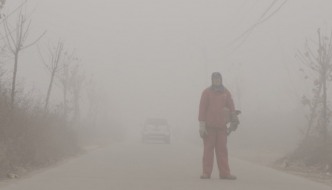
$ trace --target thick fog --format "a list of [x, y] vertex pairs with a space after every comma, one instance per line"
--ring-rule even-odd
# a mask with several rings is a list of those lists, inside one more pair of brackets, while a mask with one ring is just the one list
[[[230, 140], [231, 145], [238, 148], [275, 148], [279, 151], [289, 151], [285, 146], [295, 147], [300, 134], [299, 130], [305, 128], [305, 110], [301, 103], [301, 97], [312, 89], [305, 80], [303, 74], [298, 70], [303, 67], [295, 55], [297, 51], [303, 49], [306, 39], [316, 39], [317, 29], [329, 32], [332, 26], [331, 20], [332, 16], [331, 12], [332, 2], [328, 0], [296, 0], [288, 1], [281, 7], [283, 1], [279, 1], [269, 10], [272, 1], [224, 0], [139, 0], [98, 0], [92, 1], [70, 0], [29, 0], [26, 11], [31, 19], [30, 39], [34, 39], [46, 31], [46, 35], [38, 42], [40, 48], [61, 38], [69, 49], [74, 49], [82, 64], [87, 78], [92, 78], [108, 110], [109, 117], [126, 129], [128, 139], [138, 138], [142, 124], [147, 117], [159, 117], [168, 119], [176, 136], [184, 140], [200, 142], [198, 131], [198, 106], [202, 90], [211, 84], [210, 75], [214, 70], [222, 73], [224, 85], [231, 91], [237, 109], [242, 110], [239, 129]], [[19, 67], [20, 81], [27, 89], [34, 89], [41, 94], [45, 94], [49, 75], [44, 71], [36, 46], [23, 52], [21, 57], [27, 61]], [[6, 11], [13, 10], [20, 2], [7, 1]], [[261, 17], [272, 13], [277, 11], [264, 22], [257, 24]], [[62, 98], [59, 91], [51, 99], [55, 102]]]

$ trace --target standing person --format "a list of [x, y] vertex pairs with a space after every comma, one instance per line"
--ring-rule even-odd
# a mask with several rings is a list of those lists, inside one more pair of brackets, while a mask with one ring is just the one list
[[203, 179], [210, 179], [213, 167], [214, 157], [214, 153], [215, 151], [217, 163], [219, 171], [219, 175], [220, 179], [236, 180], [236, 176], [232, 175], [230, 171], [228, 160], [227, 139], [227, 123], [232, 121], [232, 124], [238, 124], [239, 122], [235, 113], [235, 109], [231, 94], [222, 84], [222, 77], [219, 72], [215, 72], [211, 74], [212, 85], [204, 90], [201, 96], [199, 108], [199, 114], [198, 118], [199, 122], [199, 131], [200, 135], [203, 140], [204, 147], [203, 158], [203, 172], [200, 178]]

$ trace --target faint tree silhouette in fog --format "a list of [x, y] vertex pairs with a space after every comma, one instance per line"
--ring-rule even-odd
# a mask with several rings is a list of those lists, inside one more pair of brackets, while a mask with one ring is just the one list
[[20, 11], [18, 15], [18, 17], [14, 24], [15, 24], [15, 27], [11, 27], [11, 24], [9, 24], [8, 17], [5, 16], [3, 22], [5, 34], [5, 39], [7, 47], [9, 51], [14, 57], [14, 66], [12, 79], [11, 96], [11, 106], [13, 107], [15, 102], [16, 84], [17, 73], [19, 60], [19, 56], [21, 51], [30, 47], [35, 44], [38, 40], [42, 38], [46, 32], [45, 32], [41, 35], [35, 40], [31, 43], [27, 44], [26, 43], [29, 33], [31, 22], [31, 20], [27, 20], [27, 17]]
[[[74, 51], [71, 53], [65, 52], [64, 54], [64, 58], [62, 67], [62, 71], [58, 75], [60, 79], [60, 82], [62, 86], [63, 96], [63, 113], [65, 118], [68, 119], [69, 113], [71, 111], [73, 111], [73, 116], [72, 120], [78, 119], [80, 114], [79, 113], [79, 103], [81, 90], [83, 83], [84, 79], [84, 75], [81, 73], [80, 60], [76, 55]], [[70, 106], [70, 103], [72, 103], [72, 106]]]
[[41, 52], [39, 48], [38, 48], [40, 56], [46, 69], [46, 70], [50, 72], [50, 79], [48, 88], [44, 107], [45, 111], [47, 111], [50, 98], [54, 82], [55, 76], [62, 68], [61, 62], [63, 58], [64, 50], [64, 44], [60, 39], [55, 47], [50, 47], [48, 48], [49, 54], [48, 56], [49, 60], [47, 61], [45, 61]]
[[84, 83], [85, 77], [84, 73], [82, 73], [81, 65], [77, 64], [73, 66], [70, 75], [70, 88], [69, 88], [72, 95], [73, 111], [73, 116], [72, 121], [76, 122], [77, 121], [80, 119], [80, 103], [82, 88]]
[[331, 109], [329, 108], [328, 95], [328, 84], [332, 79], [332, 32], [328, 35], [322, 34], [320, 29], [317, 30], [318, 41], [312, 40], [306, 40], [305, 46], [303, 50], [297, 52], [297, 57], [305, 67], [300, 69], [305, 75], [305, 79], [312, 84], [312, 93], [311, 97], [303, 96], [302, 101], [303, 105], [309, 108], [309, 113], [306, 117], [308, 121], [308, 125], [304, 137], [295, 150], [286, 157], [285, 163], [285, 167], [288, 167], [293, 164], [298, 165], [300, 164], [305, 167], [309, 167], [311, 171], [317, 169], [321, 172], [332, 172], [332, 139], [328, 129], [330, 122], [330, 118], [332, 115]]
[[[332, 40], [332, 31], [329, 36], [325, 35], [322, 35], [320, 29], [317, 29], [318, 41], [311, 45], [307, 40], [303, 52], [298, 51], [298, 58], [304, 65], [308, 67], [311, 72], [315, 73], [315, 78], [312, 79], [313, 85], [313, 90], [312, 90], [314, 94], [312, 100], [303, 95], [302, 103], [310, 108], [310, 114], [308, 118], [309, 123], [306, 134], [306, 137], [310, 135], [311, 133], [315, 133], [321, 137], [326, 140], [328, 132], [329, 116], [331, 116], [331, 111], [328, 106], [327, 97], [328, 87], [327, 83], [332, 80]], [[305, 76], [306, 80], [310, 77]]]

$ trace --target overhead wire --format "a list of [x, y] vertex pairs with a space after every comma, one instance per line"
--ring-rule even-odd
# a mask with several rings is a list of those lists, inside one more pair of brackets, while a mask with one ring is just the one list
[[263, 19], [266, 15], [271, 9], [275, 4], [275, 2], [276, 4], [278, 0], [274, 0], [265, 11], [261, 16], [260, 19]]
[[[255, 28], [257, 27], [268, 20], [278, 12], [288, 1], [289, 0], [284, 0], [273, 12], [268, 15], [267, 15], [268, 13], [275, 5], [279, 0], [273, 0], [257, 21], [246, 30], [237, 37], [232, 40], [227, 46], [237, 45], [231, 50], [231, 52], [227, 55], [229, 56], [231, 55], [243, 45]], [[242, 41], [239, 42], [239, 40], [240, 40]], [[236, 44], [238, 42], [240, 43]]]
[[[288, 0], [285, 0], [273, 11], [272, 12], [273, 9], [279, 1], [280, 0], [273, 0], [265, 10], [260, 16], [258, 20], [246, 30], [242, 33], [236, 38], [231, 41], [227, 46], [229, 46], [229, 47], [234, 45], [236, 46], [232, 48], [230, 53], [227, 56], [227, 57], [232, 55], [235, 52], [245, 43], [252, 33], [256, 27], [257, 27], [268, 20], [274, 15], [286, 4]], [[238, 101], [240, 101], [241, 98], [239, 97], [238, 96]], [[241, 89], [237, 86], [238, 89], [237, 90]]]

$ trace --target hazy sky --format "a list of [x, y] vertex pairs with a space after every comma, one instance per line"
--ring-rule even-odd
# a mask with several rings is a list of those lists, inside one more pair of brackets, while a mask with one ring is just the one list
[[[63, 39], [69, 49], [75, 48], [88, 74], [94, 75], [95, 79], [109, 94], [111, 100], [122, 113], [141, 119], [137, 114], [150, 115], [166, 115], [174, 120], [188, 117], [197, 122], [197, 108], [201, 91], [210, 84], [210, 72], [219, 70], [224, 77], [224, 82], [233, 94], [237, 107], [248, 112], [270, 110], [279, 112], [293, 110], [299, 103], [299, 99], [306, 89], [299, 71], [299, 61], [294, 58], [295, 52], [303, 47], [306, 38], [315, 39], [317, 27], [330, 31], [332, 27], [331, 0], [290, 0], [269, 20], [256, 27], [240, 47], [234, 51], [235, 45], [230, 43], [258, 21], [272, 1], [260, 0], [107, 0], [87, 1], [83, 0], [30, 0], [28, 6], [32, 21], [30, 38], [34, 39], [46, 29], [47, 34], [40, 42], [40, 46], [58, 39]], [[20, 64], [20, 75], [28, 85], [33, 84], [44, 93], [48, 79], [42, 67], [35, 46], [24, 52], [25, 63]], [[7, 10], [11, 10], [16, 6], [7, 0]], [[283, 1], [278, 1], [278, 6]]]

